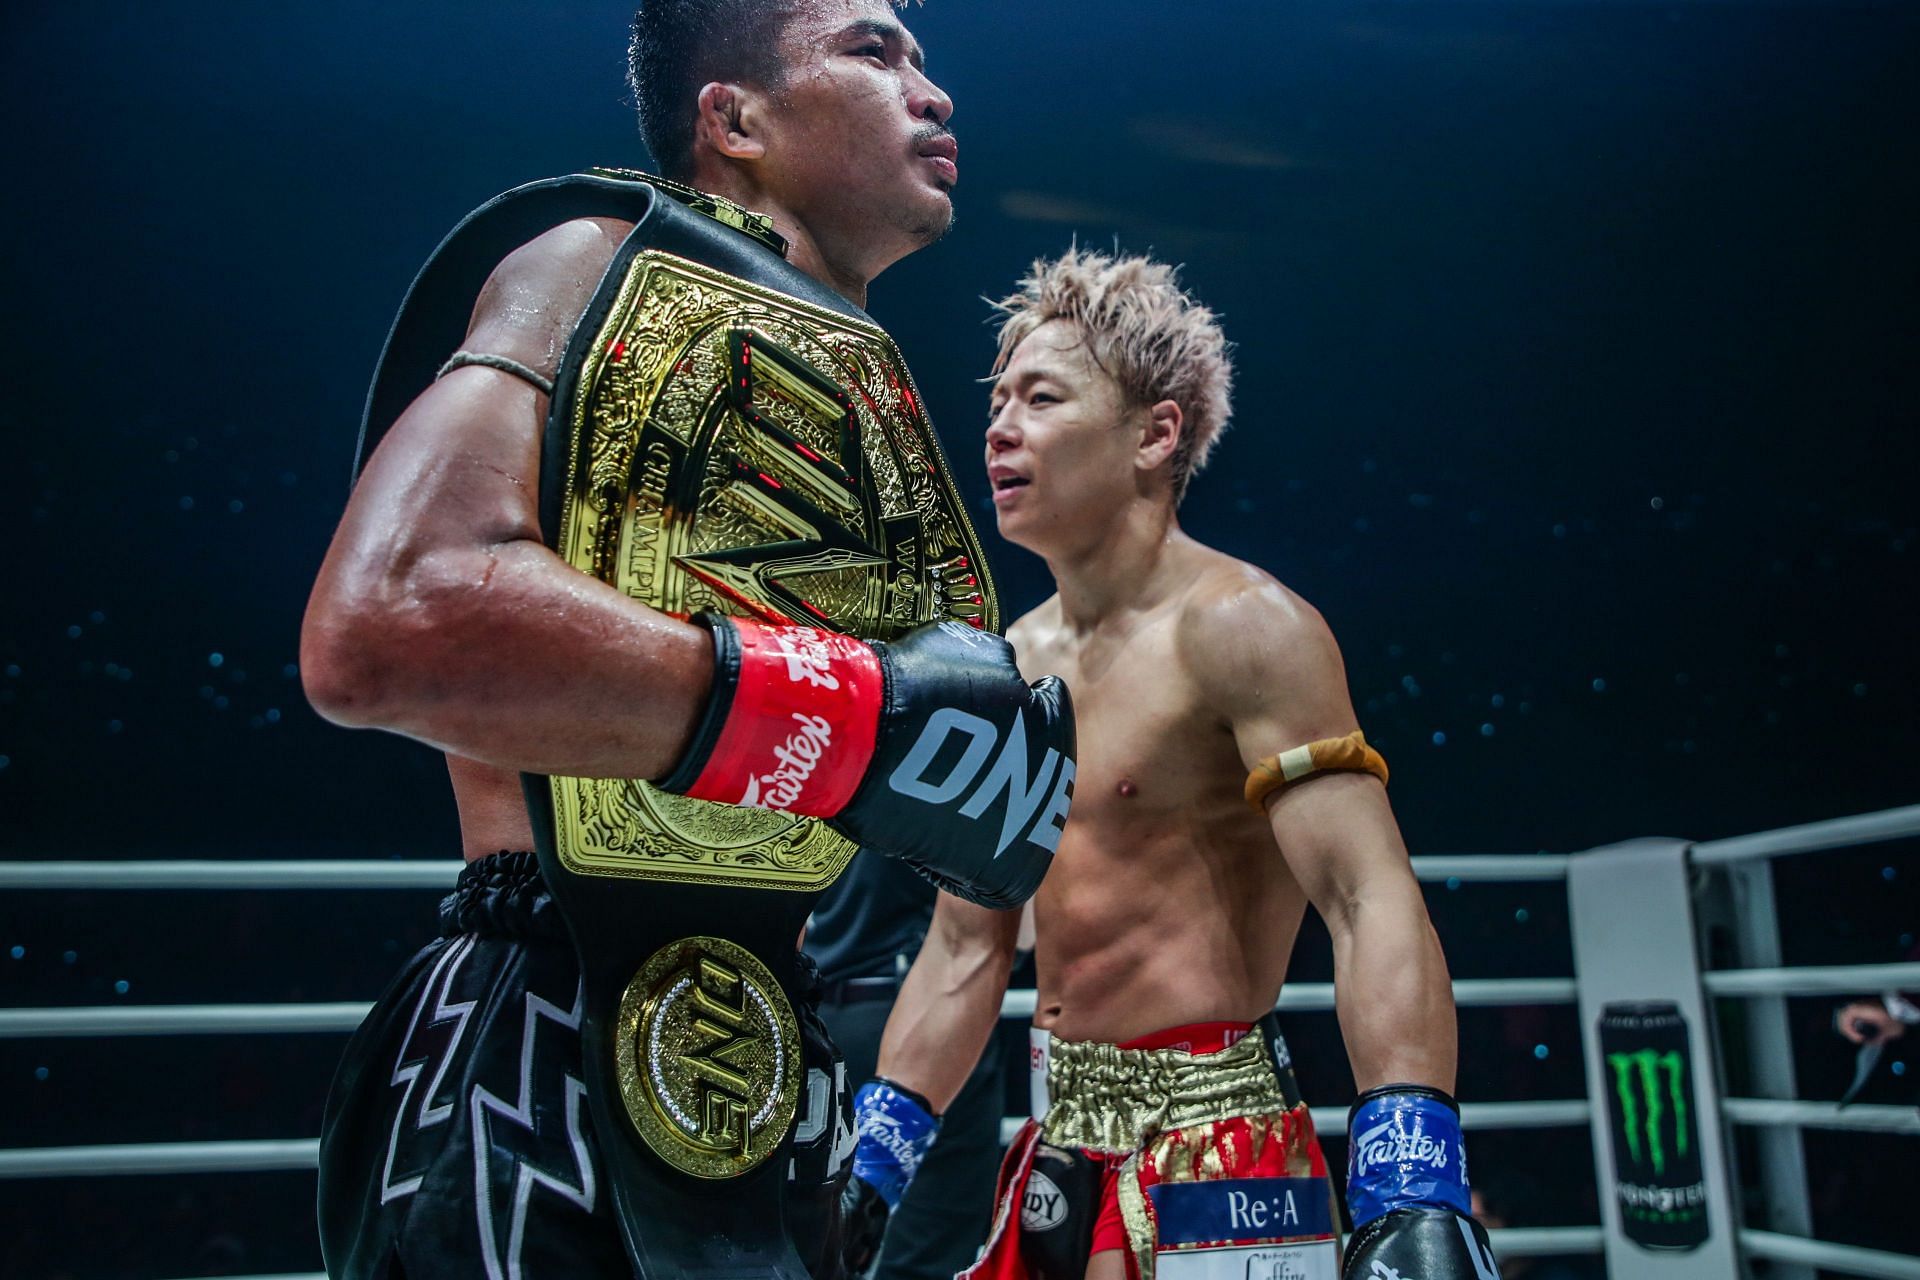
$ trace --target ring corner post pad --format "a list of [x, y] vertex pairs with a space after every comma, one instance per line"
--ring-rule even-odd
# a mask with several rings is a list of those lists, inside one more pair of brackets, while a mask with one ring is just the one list
[[1739, 1228], [1720, 1102], [1717, 1056], [1702, 980], [1690, 882], [1689, 841], [1651, 837], [1599, 848], [1572, 857], [1568, 871], [1570, 919], [1589, 1095], [1594, 1099], [1592, 1132], [1609, 1274], [1655, 1280], [1733, 1280], [1742, 1275], [1735, 1238]]

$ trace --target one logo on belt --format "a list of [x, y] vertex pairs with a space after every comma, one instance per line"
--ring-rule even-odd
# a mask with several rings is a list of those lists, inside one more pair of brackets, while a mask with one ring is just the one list
[[749, 1171], [773, 1152], [793, 1123], [803, 1076], [798, 1025], [781, 988], [756, 956], [724, 938], [692, 937], [668, 944], [650, 958], [622, 993], [616, 1040], [616, 1069], [627, 1114], [648, 1146], [674, 1167], [700, 1178], [729, 1178]]
[[1675, 1004], [1608, 1005], [1600, 1022], [1600, 1053], [1609, 1090], [1608, 1101], [1615, 1174], [1615, 1197], [1626, 1236], [1652, 1249], [1692, 1249], [1708, 1237], [1707, 1198], [1686, 1022]]

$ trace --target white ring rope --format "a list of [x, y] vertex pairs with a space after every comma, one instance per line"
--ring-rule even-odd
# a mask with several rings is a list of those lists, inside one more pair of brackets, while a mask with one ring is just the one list
[[[20, 1148], [0, 1151], [0, 1179], [34, 1177], [232, 1172], [311, 1169], [317, 1164], [318, 1139], [292, 1140], [94, 1145], [56, 1148]], [[1535, 1102], [1467, 1103], [1462, 1108], [1463, 1129], [1518, 1129], [1578, 1127], [1588, 1124], [1590, 1105], [1583, 1098]], [[1310, 1108], [1317, 1128], [1333, 1133], [1345, 1132], [1346, 1108], [1337, 1107]], [[1001, 1121], [1001, 1141], [1009, 1141], [1025, 1118], [1008, 1117]]]
[[[449, 858], [413, 858], [401, 860], [252, 860], [0, 861], [0, 889], [41, 890], [143, 890], [420, 889], [449, 890], [462, 864]], [[1569, 855], [1421, 855], [1410, 860], [1417, 878], [1424, 882], [1511, 882], [1564, 881]]]
[[451, 858], [395, 860], [322, 860], [54, 861], [0, 862], [0, 889], [69, 890], [312, 890], [411, 889], [450, 890], [463, 864]]
[[317, 1167], [319, 1141], [315, 1139], [129, 1144], [101, 1144], [65, 1147], [0, 1150], [0, 1179], [32, 1177], [310, 1170]]
[[[421, 889], [445, 892], [461, 865], [441, 858], [400, 860], [100, 861], [0, 862], [0, 889], [105, 890]], [[352, 1031], [372, 1007], [363, 1001], [307, 1004], [208, 1005], [0, 1010], [0, 1038]], [[53, 1176], [309, 1170], [317, 1165], [318, 1139], [128, 1144], [0, 1150], [0, 1179]], [[1693, 845], [1693, 863], [1708, 866], [1920, 836], [1920, 804], [1898, 809]], [[1724, 970], [1703, 974], [1703, 986], [1714, 996], [1822, 996], [1920, 987], [1920, 963]], [[1722, 1111], [1731, 1124], [1920, 1134], [1920, 1115], [1908, 1107], [1873, 1105], [1848, 1107], [1798, 1100], [1726, 1098]], [[1920, 1280], [1920, 1258], [1743, 1228], [1738, 1235], [1746, 1256], [1813, 1266], [1883, 1280]], [[1425, 855], [1411, 859], [1415, 875], [1428, 883], [1565, 881], [1568, 855]], [[1463, 1103], [1463, 1129], [1575, 1128], [1590, 1125], [1593, 1107], [1588, 1099]], [[1578, 998], [1575, 978], [1462, 980], [1453, 984], [1457, 1006], [1571, 1004]], [[1605, 1237], [1600, 1227], [1511, 1228], [1491, 1233], [1497, 1251], [1513, 1257], [1602, 1252]], [[1279, 1009], [1317, 1012], [1334, 1008], [1334, 985], [1300, 983], [1283, 989]], [[1002, 1018], [1026, 1018], [1034, 1012], [1036, 992], [1011, 989], [1002, 1001]], [[1315, 1125], [1331, 1133], [1344, 1130], [1344, 1108], [1314, 1108]], [[317, 1275], [291, 1275], [252, 1280], [324, 1280]], [[1022, 1122], [1003, 1119], [1003, 1141]]]
[[[1456, 1007], [1518, 1006], [1572, 1004], [1576, 1001], [1577, 990], [1574, 978], [1522, 978], [1518, 979], [1463, 979], [1452, 982]], [[1299, 983], [1283, 987], [1276, 1007], [1282, 1011], [1329, 1011], [1335, 1009], [1335, 986], [1331, 983]]]
[[373, 1007], [368, 1001], [335, 1003], [148, 1006], [121, 1006], [0, 1010], [0, 1039], [209, 1034], [300, 1033], [352, 1032]]
[[[307, 1033], [345, 1033], [354, 1030], [372, 1007], [368, 1001], [300, 1004], [227, 1004], [0, 1009], [0, 1039], [216, 1034]], [[1576, 996], [1573, 979], [1529, 979], [1458, 980], [1453, 985], [1458, 1007], [1571, 1004]], [[1334, 985], [1302, 983], [1283, 989], [1278, 1007], [1283, 1011], [1325, 1011], [1334, 1009]], [[1030, 1018], [1037, 1004], [1034, 989], [1010, 989], [1003, 998], [1001, 1016], [1010, 1019]]]
[[1703, 973], [1702, 981], [1708, 993], [1718, 996], [1795, 996], [1840, 995], [1920, 988], [1920, 963], [1720, 970]]
[[1743, 1227], [1738, 1236], [1744, 1255], [1749, 1258], [1804, 1264], [1874, 1280], [1920, 1280], [1920, 1257], [1808, 1239]]
[[1920, 1110], [1910, 1106], [1878, 1104], [1855, 1104], [1842, 1109], [1835, 1103], [1792, 1100], [1728, 1097], [1722, 1100], [1722, 1111], [1732, 1122], [1750, 1126], [1812, 1128], [1826, 1130], [1865, 1131], [1920, 1136]]
[[1914, 805], [1743, 836], [1699, 843], [1691, 848], [1689, 857], [1695, 865], [1712, 865], [1847, 847], [1920, 836], [1920, 805]]

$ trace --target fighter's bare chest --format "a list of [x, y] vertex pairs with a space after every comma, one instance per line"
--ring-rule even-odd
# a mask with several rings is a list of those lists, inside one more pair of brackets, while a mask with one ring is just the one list
[[1108, 650], [1056, 651], [1047, 669], [1061, 676], [1074, 696], [1078, 749], [1074, 813], [1083, 826], [1136, 823], [1193, 811], [1223, 785], [1239, 786], [1238, 758], [1229, 727], [1219, 711], [1205, 704], [1171, 645], [1150, 637]]

